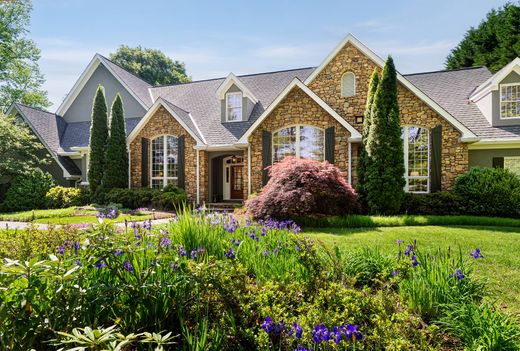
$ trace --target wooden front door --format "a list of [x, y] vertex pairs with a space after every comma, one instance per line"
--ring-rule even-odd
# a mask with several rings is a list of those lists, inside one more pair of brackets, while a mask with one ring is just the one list
[[235, 166], [231, 166], [230, 169], [231, 174], [230, 181], [230, 195], [231, 199], [243, 199], [243, 183], [244, 185], [243, 178], [243, 166], [237, 166], [239, 165]]

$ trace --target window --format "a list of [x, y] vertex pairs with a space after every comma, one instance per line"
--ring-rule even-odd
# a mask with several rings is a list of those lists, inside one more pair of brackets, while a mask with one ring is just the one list
[[238, 92], [231, 93], [226, 93], [226, 122], [238, 121], [242, 120], [242, 93]]
[[341, 79], [341, 96], [344, 97], [348, 97], [355, 96], [356, 92], [356, 78], [353, 72], [347, 72], [345, 73], [344, 73]]
[[170, 184], [177, 185], [178, 173], [178, 140], [176, 136], [160, 136], [152, 140], [151, 157], [151, 184], [152, 188], [162, 188]]
[[324, 161], [324, 147], [325, 143], [324, 138], [324, 130], [304, 125], [296, 125], [279, 130], [273, 134], [273, 163], [280, 161], [287, 156], [293, 156], [321, 161]]
[[416, 126], [404, 126], [402, 129], [402, 136], [404, 144], [405, 177], [406, 181], [405, 190], [409, 192], [418, 193], [425, 193], [429, 192], [429, 164], [430, 160], [429, 139], [429, 132], [427, 129]]
[[501, 118], [520, 118], [520, 84], [505, 84], [500, 86], [500, 114]]
[[509, 170], [514, 173], [520, 176], [520, 156], [516, 157], [504, 157], [504, 168]]

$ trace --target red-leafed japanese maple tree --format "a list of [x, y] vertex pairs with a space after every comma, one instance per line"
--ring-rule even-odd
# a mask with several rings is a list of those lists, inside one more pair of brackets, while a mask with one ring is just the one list
[[329, 163], [291, 157], [286, 157], [284, 160], [273, 165], [268, 170], [270, 179], [258, 196], [252, 198], [246, 202], [246, 206], [255, 218], [264, 218], [268, 217], [281, 219], [294, 218], [317, 215], [337, 215], [353, 213], [357, 212], [359, 207], [357, 201], [355, 192], [342, 175], [339, 168]]

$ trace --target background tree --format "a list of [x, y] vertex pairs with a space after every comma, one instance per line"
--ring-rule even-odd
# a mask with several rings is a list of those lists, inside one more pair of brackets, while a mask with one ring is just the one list
[[362, 147], [360, 152], [360, 156], [358, 161], [357, 170], [358, 181], [356, 187], [359, 201], [362, 206], [366, 209], [368, 205], [367, 203], [366, 180], [366, 168], [369, 161], [367, 153], [367, 146], [371, 123], [372, 119], [371, 115], [371, 111], [375, 94], [379, 83], [379, 75], [376, 67], [373, 73], [370, 80], [363, 122], [362, 141]]
[[491, 10], [477, 28], [471, 27], [466, 33], [462, 41], [451, 52], [447, 58], [446, 63], [446, 67], [450, 69], [475, 66], [486, 66], [494, 73], [514, 59], [520, 56], [520, 5], [509, 3], [496, 10]]
[[39, 70], [38, 61], [40, 57], [40, 51], [32, 40], [26, 38], [30, 19], [30, 13], [32, 6], [30, 0], [19, 0], [15, 1], [0, 1], [0, 110], [5, 111], [14, 101], [38, 108], [44, 108], [50, 106], [47, 94], [41, 87], [44, 82], [43, 76]]
[[370, 213], [381, 214], [393, 214], [398, 213], [404, 193], [405, 182], [404, 177], [405, 169], [404, 164], [403, 143], [401, 137], [400, 117], [397, 93], [397, 80], [395, 67], [392, 58], [388, 57], [383, 68], [381, 80], [377, 87], [371, 110], [371, 122], [366, 149], [368, 160], [366, 167], [366, 187], [368, 208]]
[[90, 139], [90, 150], [88, 174], [89, 185], [91, 192], [94, 196], [102, 183], [106, 162], [105, 155], [108, 136], [107, 106], [103, 86], [98, 86], [94, 100], [91, 120]]
[[192, 81], [186, 74], [186, 69], [184, 63], [172, 59], [165, 55], [162, 51], [153, 49], [143, 48], [139, 46], [132, 48], [123, 44], [115, 53], [110, 54], [110, 59], [123, 68], [133, 73], [147, 82], [153, 85], [162, 85], [187, 82]]
[[128, 169], [129, 165], [125, 126], [124, 114], [122, 100], [119, 92], [114, 99], [111, 109], [110, 130], [107, 144], [106, 157], [106, 165], [103, 180], [103, 186], [105, 189], [120, 188], [128, 188]]
[[25, 123], [19, 121], [16, 117], [4, 115], [0, 113], [0, 178], [16, 176], [47, 161], [44, 159], [40, 159], [37, 155], [37, 151], [44, 148], [32, 133]]

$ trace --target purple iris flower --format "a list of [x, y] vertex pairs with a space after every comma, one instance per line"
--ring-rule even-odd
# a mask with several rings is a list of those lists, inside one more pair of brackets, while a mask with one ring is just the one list
[[99, 268], [103, 268], [107, 266], [106, 265], [104, 262], [104, 259], [99, 259], [95, 265], [95, 267], [99, 269]]
[[82, 267], [83, 266], [81, 260], [77, 259], [76, 258], [75, 262], [77, 266]]
[[180, 245], [177, 246], [178, 255], [182, 257], [186, 257], [187, 255], [187, 251]]
[[361, 340], [362, 338], [362, 336], [361, 332], [358, 331], [358, 325], [353, 325], [349, 323], [346, 325], [346, 329], [345, 334], [347, 338], [355, 340]]
[[63, 245], [60, 245], [58, 248], [57, 253], [61, 255], [63, 255], [65, 253], [65, 249]]
[[415, 267], [419, 264], [417, 260], [416, 255], [412, 255], [412, 266]]
[[451, 274], [452, 277], [457, 277], [458, 281], [459, 280], [465, 279], [463, 278], [465, 277], [461, 269], [458, 269], [454, 272], [456, 273]]
[[470, 254], [474, 259], [483, 258], [485, 257], [481, 254], [481, 250], [478, 248], [476, 248], [475, 251], [470, 253]]
[[413, 253], [414, 249], [413, 251], [413, 247], [412, 245], [408, 245], [407, 249], [404, 252], [404, 254], [407, 256], [411, 254], [409, 253]]
[[235, 253], [233, 249], [234, 248], [229, 248], [229, 250], [224, 253], [224, 256], [228, 258], [233, 259], [235, 258]]
[[399, 274], [400, 274], [401, 271], [399, 270], [395, 270], [390, 274], [394, 277], [397, 276]]
[[123, 269], [125, 269], [127, 271], [133, 271], [133, 267], [130, 261], [129, 260], [125, 260], [124, 264], [123, 265]]
[[123, 255], [123, 251], [119, 249], [117, 250], [115, 250], [114, 253], [115, 256], [121, 256]]
[[171, 240], [165, 236], [161, 238], [159, 242], [159, 245], [164, 248], [170, 246], [171, 244]]
[[269, 255], [269, 251], [270, 250], [266, 249], [265, 250], [262, 254], [262, 256], [266, 256]]
[[270, 317], [268, 316], [266, 316], [265, 320], [261, 326], [261, 328], [265, 330], [266, 333], [269, 333], [275, 329], [274, 324]]

